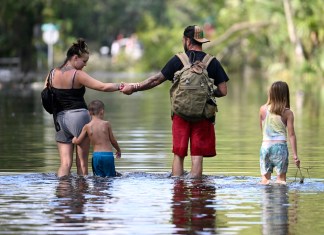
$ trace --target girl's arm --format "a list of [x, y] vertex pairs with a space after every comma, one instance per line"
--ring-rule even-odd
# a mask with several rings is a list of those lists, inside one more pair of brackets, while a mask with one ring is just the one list
[[87, 133], [87, 125], [85, 125], [82, 130], [79, 136], [78, 137], [74, 137], [72, 140], [73, 145], [74, 144], [78, 144], [77, 145], [81, 144], [85, 137], [86, 137]]
[[265, 116], [265, 106], [264, 105], [260, 107], [259, 114], [259, 123], [261, 131], [262, 133], [262, 121], [264, 120]]
[[297, 150], [297, 139], [295, 134], [294, 125], [294, 115], [292, 111], [290, 110], [286, 110], [285, 113], [287, 113], [287, 123], [288, 135], [291, 147], [292, 148], [293, 158], [297, 167], [299, 168], [300, 166], [300, 160], [298, 159]]

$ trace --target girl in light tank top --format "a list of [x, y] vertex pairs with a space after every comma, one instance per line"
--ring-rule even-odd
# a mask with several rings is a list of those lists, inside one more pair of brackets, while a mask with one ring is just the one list
[[284, 184], [286, 183], [286, 175], [288, 167], [288, 155], [287, 138], [289, 140], [291, 147], [294, 162], [299, 169], [300, 165], [300, 161], [297, 154], [297, 141], [294, 129], [294, 115], [290, 108], [289, 88], [287, 82], [277, 81], [272, 84], [269, 90], [267, 103], [261, 106], [259, 114], [260, 118], [260, 127], [262, 131], [263, 140], [260, 151], [260, 168], [262, 179], [260, 183], [263, 184], [270, 184], [271, 176], [274, 168], [277, 173], [277, 178], [276, 182]]

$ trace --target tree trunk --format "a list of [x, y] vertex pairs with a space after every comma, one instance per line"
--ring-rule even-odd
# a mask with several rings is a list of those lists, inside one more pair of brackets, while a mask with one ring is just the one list
[[303, 46], [297, 34], [295, 24], [294, 26], [293, 17], [291, 2], [290, 0], [283, 0], [285, 15], [287, 23], [289, 38], [290, 38], [290, 42], [294, 45], [295, 49], [295, 53], [297, 61], [298, 62], [302, 62], [306, 60], [306, 54], [303, 48]]

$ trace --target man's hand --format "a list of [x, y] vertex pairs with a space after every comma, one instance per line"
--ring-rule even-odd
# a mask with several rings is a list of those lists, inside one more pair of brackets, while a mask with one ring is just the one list
[[124, 85], [122, 89], [121, 88], [121, 92], [122, 92], [127, 95], [131, 95], [134, 91], [133, 89], [133, 85], [130, 83], [126, 83], [122, 84]]

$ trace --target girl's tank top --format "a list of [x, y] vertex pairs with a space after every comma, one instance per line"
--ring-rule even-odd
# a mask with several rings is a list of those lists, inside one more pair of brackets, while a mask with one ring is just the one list
[[286, 125], [283, 123], [280, 115], [277, 115], [270, 112], [270, 108], [268, 105], [266, 112], [266, 116], [264, 120], [262, 121], [263, 141], [276, 141], [274, 140], [281, 141], [286, 141], [287, 139], [287, 134]]

